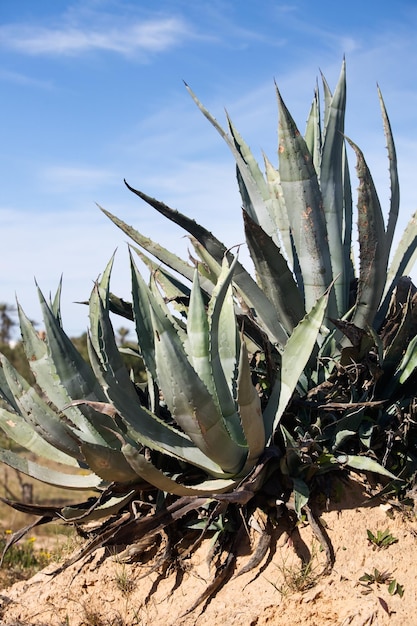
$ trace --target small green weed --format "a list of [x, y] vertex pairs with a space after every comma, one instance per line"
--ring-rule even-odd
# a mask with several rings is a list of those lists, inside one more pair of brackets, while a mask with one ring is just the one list
[[399, 584], [394, 578], [390, 583], [388, 589], [389, 594], [392, 595], [398, 595], [402, 598], [404, 594], [404, 586]]
[[283, 588], [287, 588], [288, 591], [296, 591], [303, 592], [315, 586], [318, 580], [318, 576], [311, 560], [307, 562], [298, 567], [288, 568], [285, 572], [285, 584]]
[[[35, 550], [36, 537], [30, 537], [22, 541], [20, 541], [10, 547], [4, 556], [3, 561], [3, 569], [7, 579], [2, 583], [11, 584], [17, 580], [29, 578], [38, 571], [43, 568], [49, 563], [51, 556], [46, 550]], [[7, 543], [8, 536], [12, 531], [6, 530], [0, 538], [0, 553], [2, 553]]]
[[373, 547], [382, 549], [386, 548], [391, 545], [398, 542], [398, 538], [396, 538], [390, 533], [389, 529], [382, 531], [377, 529], [376, 535], [367, 529], [368, 540]]
[[58, 563], [66, 560], [76, 549], [80, 547], [82, 543], [82, 540], [72, 529], [70, 534], [62, 534], [56, 535], [56, 541], [54, 545], [51, 550], [51, 560]]
[[[365, 584], [365, 587], [369, 588], [368, 587], [373, 584], [388, 584], [388, 591], [390, 595], [398, 595], [402, 598], [404, 594], [404, 587], [397, 582], [388, 571], [381, 572], [375, 567], [372, 573], [366, 573], [359, 578], [360, 582]], [[370, 589], [366, 591], [370, 593]]]
[[121, 563], [117, 570], [115, 577], [116, 586], [125, 597], [129, 596], [133, 592], [136, 587], [136, 581], [129, 572], [126, 565], [123, 563]]
[[276, 565], [283, 579], [283, 584], [275, 583], [269, 580], [268, 581], [283, 597], [290, 593], [297, 592], [303, 592], [314, 587], [318, 582], [321, 576], [321, 569], [316, 559], [317, 553], [313, 548], [310, 560], [296, 565], [288, 565], [284, 561], [281, 566]]
[[387, 571], [381, 572], [375, 567], [373, 573], [366, 573], [359, 578], [360, 581], [365, 583], [369, 585], [376, 583], [377, 584], [388, 584], [391, 582], [392, 578], [391, 574]]

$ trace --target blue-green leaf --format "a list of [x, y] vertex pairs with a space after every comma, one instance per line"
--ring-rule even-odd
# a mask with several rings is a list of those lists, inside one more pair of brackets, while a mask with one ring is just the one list
[[194, 485], [188, 485], [177, 482], [176, 480], [156, 467], [151, 460], [146, 459], [143, 455], [130, 445], [127, 444], [122, 447], [122, 451], [131, 466], [139, 476], [162, 491], [170, 493], [179, 496], [206, 496], [211, 497], [215, 494], [230, 491], [237, 486], [238, 481], [231, 479], [210, 479], [204, 480]]
[[358, 195], [358, 225], [360, 256], [360, 266], [357, 297], [354, 314], [351, 321], [360, 328], [365, 328], [372, 325], [382, 297], [385, 285], [389, 251], [386, 244], [385, 226], [380, 204], [371, 174], [361, 151], [351, 140], [347, 139], [356, 154], [357, 160], [357, 172], [360, 184]]
[[59, 487], [78, 490], [91, 490], [99, 487], [103, 484], [101, 478], [93, 474], [84, 475], [76, 474], [67, 474], [38, 464], [7, 450], [0, 449], [0, 461], [26, 475], [45, 483]]
[[40, 456], [51, 461], [64, 464], [75, 467], [80, 466], [75, 458], [63, 452], [49, 443], [36, 431], [34, 426], [27, 422], [20, 414], [11, 412], [0, 407], [0, 426], [5, 433], [9, 437], [18, 444], [39, 457]]
[[353, 455], [335, 455], [335, 459], [337, 462], [352, 468], [353, 469], [366, 472], [371, 472], [386, 476], [394, 480], [398, 480], [398, 477], [390, 472], [378, 462], [373, 459], [365, 456]]
[[276, 430], [283, 413], [295, 390], [299, 380], [307, 364], [316, 345], [317, 337], [327, 309], [328, 292], [320, 298], [312, 309], [294, 330], [288, 341], [282, 356], [280, 377], [274, 386], [264, 413], [264, 420], [267, 442]]
[[294, 507], [298, 518], [300, 519], [302, 515], [302, 508], [308, 503], [310, 492], [308, 485], [301, 479], [292, 477], [293, 482], [294, 494]]
[[152, 309], [155, 338], [155, 355], [161, 389], [171, 413], [178, 424], [202, 452], [220, 466], [225, 473], [236, 474], [241, 468], [245, 453], [231, 438], [226, 428], [223, 417], [208, 390], [193, 368], [188, 359], [178, 335], [167, 318], [163, 316], [159, 310]]
[[346, 273], [345, 250], [343, 244], [343, 235], [345, 226], [344, 211], [344, 126], [346, 102], [346, 72], [345, 61], [343, 61], [342, 68], [337, 87], [328, 105], [322, 150], [322, 156], [320, 170], [320, 185], [325, 215], [333, 276], [336, 280], [334, 286], [339, 316], [344, 314], [348, 305], [350, 278]]
[[280, 176], [293, 240], [301, 272], [297, 272], [297, 282], [304, 295], [305, 305], [305, 310], [310, 310], [332, 281], [332, 272], [326, 224], [322, 200], [316, 173], [312, 161], [312, 157], [307, 147], [277, 88], [277, 93], [280, 118], [279, 126], [280, 130], [279, 159]]

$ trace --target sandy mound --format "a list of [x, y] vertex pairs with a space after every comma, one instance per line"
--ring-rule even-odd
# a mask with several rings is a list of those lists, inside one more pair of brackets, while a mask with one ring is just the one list
[[[181, 575], [173, 571], [163, 578], [156, 571], [142, 578], [150, 565], [124, 564], [119, 557], [105, 557], [101, 549], [93, 557], [75, 565], [53, 578], [47, 575], [57, 566], [53, 564], [28, 581], [18, 583], [2, 593], [3, 609], [2, 626], [94, 626], [150, 625], [155, 626], [185, 625], [210, 626], [220, 624], [227, 626], [254, 626], [299, 624], [305, 626], [363, 626], [372, 624], [398, 626], [417, 624], [417, 587], [415, 573], [417, 558], [417, 522], [414, 514], [383, 505], [365, 495], [359, 484], [352, 483], [345, 488], [340, 505], [322, 513], [321, 518], [333, 545], [336, 559], [333, 571], [328, 575], [320, 575], [326, 559], [309, 526], [300, 524], [294, 529], [277, 528], [276, 549], [270, 559], [266, 558], [256, 570], [232, 578], [202, 610], [201, 606], [190, 614], [185, 614], [210, 581], [211, 575], [206, 559], [209, 543], [207, 539], [191, 562], [186, 562]], [[398, 541], [385, 549], [377, 549], [368, 541], [367, 528], [374, 534], [387, 528]], [[366, 573], [375, 575], [375, 569], [388, 576], [387, 582], [362, 582], [358, 580]], [[236, 573], [248, 560], [250, 555], [242, 553], [238, 559]], [[311, 566], [303, 567], [300, 556], [312, 558]], [[398, 584], [393, 583], [389, 589], [389, 580], [395, 580]], [[401, 586], [405, 592], [401, 598]]]

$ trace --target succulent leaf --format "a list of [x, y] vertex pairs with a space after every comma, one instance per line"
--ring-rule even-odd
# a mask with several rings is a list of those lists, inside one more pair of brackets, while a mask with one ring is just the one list
[[405, 229], [397, 247], [390, 265], [386, 281], [384, 302], [381, 307], [382, 313], [387, 310], [390, 297], [399, 279], [403, 276], [407, 276], [414, 265], [417, 258], [417, 210], [412, 216]]
[[38, 384], [49, 399], [75, 426], [82, 434], [83, 439], [92, 442], [105, 444], [109, 441], [114, 442], [109, 430], [112, 422], [87, 409], [86, 416], [77, 408], [70, 406], [72, 399], [80, 397], [101, 400], [105, 399], [102, 389], [98, 384], [90, 366], [81, 356], [63, 330], [59, 322], [59, 315], [51, 310], [43, 297], [42, 293], [38, 290], [43, 316], [46, 334], [46, 342], [41, 339], [19, 305], [18, 309], [20, 324], [25, 352], [29, 363]]
[[[103, 213], [117, 226], [136, 243], [158, 259], [168, 267], [181, 274], [189, 280], [192, 280], [194, 268], [179, 257], [172, 253], [162, 246], [156, 243], [149, 238], [143, 235], [135, 229], [100, 206]], [[130, 187], [126, 182], [127, 187], [134, 193], [142, 197], [141, 193]]]
[[152, 316], [155, 335], [155, 355], [161, 389], [165, 400], [175, 420], [200, 450], [219, 465], [225, 473], [237, 474], [242, 466], [245, 451], [232, 440], [227, 430], [223, 417], [208, 390], [191, 365], [184, 350], [183, 346], [171, 324], [158, 310], [152, 309]]
[[256, 198], [260, 194], [262, 202], [253, 204], [252, 197], [254, 192], [251, 193], [248, 189], [245, 182], [249, 177], [244, 175], [246, 170], [242, 171], [239, 166], [239, 162], [237, 162], [237, 177], [244, 209], [248, 214], [272, 239], [278, 245], [279, 242], [276, 223], [274, 218], [277, 212], [275, 205], [278, 201], [275, 195], [270, 193], [270, 188], [265, 179], [253, 155], [248, 146], [234, 126], [228, 115], [227, 119], [231, 137], [237, 150], [241, 157], [250, 175], [250, 182], [253, 182], [257, 190]]
[[60, 308], [62, 289], [62, 274], [59, 282], [57, 290], [53, 299], [50, 303], [50, 308], [57, 321], [62, 328], [61, 306]]
[[334, 287], [339, 315], [344, 313], [348, 309], [349, 286], [347, 279], [345, 253], [343, 242], [343, 236], [345, 220], [344, 185], [344, 126], [346, 102], [346, 69], [345, 62], [343, 62], [340, 77], [335, 91], [328, 105], [328, 112], [324, 132], [320, 170], [320, 185], [325, 215], [332, 270], [332, 275], [336, 278]]
[[82, 460], [79, 449], [79, 444], [82, 439], [81, 432], [75, 430], [60, 420], [58, 416], [48, 404], [38, 395], [36, 391], [16, 370], [3, 355], [0, 355], [2, 366], [9, 386], [16, 400], [21, 414], [46, 441], [63, 452], [77, 459]]
[[102, 486], [102, 479], [93, 474], [81, 475], [65, 473], [38, 464], [11, 451], [0, 449], [0, 461], [32, 478], [51, 485], [67, 489], [84, 490], [92, 490]]
[[243, 211], [246, 239], [257, 276], [258, 283], [270, 301], [274, 305], [278, 319], [289, 335], [305, 314], [302, 298], [291, 272], [286, 261], [272, 239]]
[[249, 363], [249, 357], [245, 342], [241, 337], [241, 343], [240, 356], [237, 385], [237, 402], [243, 430], [248, 448], [248, 454], [245, 466], [249, 467], [255, 463], [260, 457], [265, 449], [266, 443], [265, 429], [260, 398], [258, 393], [253, 384], [251, 371]]
[[186, 303], [188, 302], [190, 294], [190, 287], [186, 285], [158, 262], [154, 261], [135, 246], [131, 245], [129, 249], [133, 249], [140, 259], [148, 268], [156, 283], [160, 285], [168, 302], [173, 304], [176, 309], [182, 313], [186, 313], [187, 308]]
[[194, 101], [203, 114], [213, 126], [224, 140], [234, 156], [237, 166], [239, 184], [242, 194], [242, 198], [246, 207], [252, 215], [252, 218], [257, 220], [271, 236], [275, 236], [274, 232], [275, 230], [273, 222], [271, 219], [271, 210], [269, 206], [271, 199], [264, 179], [255, 160], [252, 155], [248, 147], [234, 128], [229, 117], [228, 119], [231, 136], [224, 130], [217, 121], [199, 100], [186, 83], [186, 88]]
[[89, 341], [89, 349], [90, 359], [97, 377], [101, 382], [108, 398], [114, 406], [118, 414], [127, 427], [129, 435], [135, 441], [151, 448], [169, 455], [181, 460], [190, 462], [214, 475], [223, 473], [221, 468], [195, 446], [187, 435], [174, 428], [141, 405], [135, 389], [126, 369], [121, 362], [110, 320], [108, 311], [104, 306], [96, 287], [90, 299], [92, 306], [92, 312], [98, 314], [98, 319], [94, 324], [99, 331], [101, 341], [94, 342], [101, 351], [101, 356], [97, 355], [92, 341]]
[[136, 331], [137, 336], [139, 340], [139, 349], [147, 370], [155, 381], [157, 380], [157, 372], [155, 360], [155, 352], [153, 336], [153, 329], [151, 317], [151, 312], [149, 300], [149, 290], [135, 264], [130, 253], [132, 289], [132, 299], [133, 313]]
[[39, 457], [43, 457], [47, 460], [79, 468], [79, 464], [75, 458], [63, 452], [49, 443], [37, 432], [33, 426], [24, 419], [20, 414], [8, 411], [0, 407], [0, 426], [6, 435], [19, 445], [35, 454]]
[[187, 321], [187, 330], [190, 362], [198, 375], [205, 385], [212, 396], [216, 398], [216, 391], [210, 359], [210, 351], [209, 326], [206, 309], [206, 305], [200, 288], [199, 275], [198, 270], [195, 270], [193, 285], [191, 293]]
[[294, 496], [294, 507], [298, 518], [301, 518], [302, 514], [302, 509], [308, 502], [310, 494], [309, 488], [305, 481], [299, 478], [293, 478]]
[[390, 472], [378, 462], [371, 458], [366, 456], [352, 455], [336, 455], [335, 458], [336, 462], [340, 463], [349, 467], [356, 470], [373, 472], [374, 473], [385, 476], [393, 480], [398, 480], [397, 476]]
[[415, 336], [409, 343], [406, 351], [403, 358], [400, 363], [396, 373], [396, 377], [401, 384], [404, 384], [415, 370], [417, 366], [417, 336]]
[[234, 309], [233, 293], [231, 285], [233, 274], [237, 261], [237, 256], [229, 268], [227, 257], [224, 257], [221, 272], [208, 306], [209, 346], [209, 351], [216, 396], [219, 406], [227, 427], [233, 439], [241, 445], [246, 445], [242, 430], [236, 404], [236, 386], [238, 355], [240, 344], [238, 338], [238, 332]]
[[385, 284], [389, 250], [386, 244], [386, 236], [383, 215], [372, 177], [361, 150], [351, 140], [347, 139], [356, 154], [357, 160], [357, 171], [360, 184], [358, 195], [358, 225], [360, 256], [360, 270], [358, 282], [358, 293], [352, 321], [355, 325], [361, 328], [372, 325], [380, 301], [382, 297]]
[[66, 522], [87, 523], [98, 520], [102, 518], [117, 514], [120, 510], [130, 502], [136, 492], [134, 489], [121, 496], [115, 496], [108, 498], [102, 502], [98, 499], [79, 505], [65, 506], [60, 511], [60, 515]]
[[[253, 308], [257, 316], [274, 344], [278, 344], [280, 347], [285, 345], [287, 338], [286, 332], [278, 320], [273, 306], [247, 270], [237, 261], [233, 277], [235, 285], [248, 307]], [[181, 213], [172, 209], [166, 205], [127, 185], [130, 190], [167, 218], [173, 221], [183, 228], [198, 240], [208, 251], [217, 262], [221, 265], [226, 253], [230, 262], [233, 258], [226, 247], [206, 229]], [[193, 269], [187, 276], [181, 270], [177, 270], [192, 281]]]
[[96, 444], [85, 443], [81, 445], [81, 450], [88, 465], [95, 474], [107, 482], [126, 483], [131, 483], [138, 480], [138, 476], [126, 459], [123, 453], [119, 450], [114, 449]]
[[175, 480], [154, 465], [151, 460], [146, 459], [144, 455], [139, 452], [129, 444], [122, 446], [122, 451], [134, 471], [145, 480], [156, 487], [161, 491], [171, 493], [178, 496], [205, 496], [212, 497], [214, 494], [229, 491], [238, 484], [238, 480], [228, 479], [213, 479], [205, 480], [195, 485], [188, 485], [180, 483]]
[[332, 271], [329, 252], [327, 231], [321, 194], [317, 177], [308, 148], [277, 89], [277, 94], [280, 117], [280, 127], [279, 164], [281, 183], [284, 195], [293, 240], [301, 273], [296, 273], [297, 282], [303, 294], [305, 303], [305, 310], [310, 310], [314, 304], [332, 281]]
[[19, 407], [14, 397], [13, 392], [10, 387], [7, 381], [7, 379], [0, 359], [0, 406], [7, 410], [17, 413], [21, 413]]
[[321, 128], [320, 105], [319, 90], [317, 84], [314, 91], [314, 95], [307, 121], [306, 129], [304, 138], [308, 149], [313, 158], [313, 164], [319, 178], [320, 178], [321, 157], [322, 149], [322, 132]]
[[384, 129], [387, 146], [389, 165], [391, 194], [390, 203], [390, 207], [386, 231], [386, 244], [388, 249], [391, 249], [393, 239], [398, 218], [400, 203], [400, 195], [396, 151], [389, 119], [381, 91], [378, 86], [378, 95], [380, 103]]
[[264, 412], [264, 420], [266, 436], [268, 442], [278, 426], [285, 409], [293, 394], [315, 347], [318, 335], [326, 313], [328, 298], [328, 291], [317, 302], [313, 308], [296, 327], [289, 339], [282, 355], [280, 374], [279, 380], [275, 383], [267, 406]]
[[275, 210], [275, 215], [274, 217], [280, 241], [287, 260], [289, 270], [293, 272], [295, 265], [293, 243], [290, 230], [288, 215], [281, 183], [279, 170], [275, 168], [269, 160], [264, 154], [265, 171], [266, 179], [270, 189], [271, 196], [273, 195], [276, 201], [274, 204]]

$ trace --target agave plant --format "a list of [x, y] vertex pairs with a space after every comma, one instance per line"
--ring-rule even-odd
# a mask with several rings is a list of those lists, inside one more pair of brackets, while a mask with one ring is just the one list
[[[378, 89], [389, 159], [391, 198], [386, 228], [381, 207], [373, 181], [362, 152], [351, 140], [347, 140], [356, 154], [359, 181], [358, 216], [359, 263], [353, 264], [352, 241], [354, 236], [352, 198], [344, 131], [346, 96], [345, 62], [333, 96], [323, 77], [325, 100], [324, 123], [320, 114], [319, 95], [316, 91], [303, 138], [277, 90], [279, 113], [279, 168], [274, 167], [265, 155], [265, 176], [261, 171], [250, 150], [227, 116], [228, 132], [223, 129], [187, 86], [188, 90], [200, 109], [226, 142], [236, 160], [238, 181], [243, 203], [243, 214], [247, 243], [257, 274], [257, 285], [240, 265], [234, 275], [235, 286], [274, 344], [283, 345], [293, 329], [328, 287], [334, 282], [334, 296], [330, 298], [329, 316], [338, 319], [350, 313], [350, 321], [360, 328], [381, 325], [393, 290], [401, 277], [408, 274], [414, 263], [417, 244], [415, 223], [416, 213], [412, 216], [389, 266], [392, 242], [399, 211], [399, 188], [396, 155], [390, 124], [382, 96]], [[207, 263], [207, 255], [219, 264], [227, 249], [213, 235], [187, 217], [128, 185], [131, 190], [166, 217], [180, 225], [198, 242], [196, 253], [203, 254], [202, 262]], [[190, 271], [180, 261], [114, 216], [104, 211], [112, 220], [139, 244], [169, 266], [188, 277]], [[360, 268], [355, 276], [355, 264]]]
[[[345, 91], [345, 63], [333, 96], [323, 78], [325, 107], [322, 121], [317, 90], [303, 139], [277, 90], [280, 118], [279, 169], [265, 157], [265, 177], [229, 117], [227, 133], [189, 90], [196, 103], [229, 146], [236, 160], [246, 239], [256, 271], [256, 279], [215, 236], [189, 218], [128, 185], [133, 192], [188, 232], [197, 257], [187, 263], [103, 209], [104, 213], [140, 247], [131, 246], [132, 303], [126, 303], [110, 292], [111, 261], [94, 287], [89, 302], [89, 364], [83, 360], [63, 330], [59, 306], [61, 286], [50, 303], [39, 293], [45, 328], [45, 339], [41, 339], [19, 305], [22, 340], [37, 386], [32, 388], [2, 355], [0, 375], [0, 426], [10, 438], [39, 459], [0, 449], [0, 459], [32, 477], [59, 486], [87, 491], [86, 501], [63, 507], [9, 504], [39, 516], [38, 524], [57, 518], [83, 527], [88, 522], [98, 522], [77, 558], [102, 545], [137, 545], [127, 553], [141, 555], [152, 539], [168, 531], [168, 546], [173, 550], [169, 528], [181, 523], [181, 533], [222, 529], [217, 539], [228, 542], [227, 571], [233, 568], [237, 543], [249, 518], [261, 509], [264, 515], [264, 531], [269, 534], [280, 505], [294, 493], [294, 508], [299, 517], [304, 509], [332, 561], [332, 554], [308, 503], [316, 478], [337, 468], [377, 472], [391, 480], [414, 468], [417, 455], [409, 427], [398, 426], [402, 446], [393, 445], [398, 410], [409, 417], [413, 398], [406, 390], [417, 365], [415, 303], [414, 288], [401, 278], [415, 259], [417, 240], [414, 216], [387, 270], [399, 204], [399, 193], [394, 143], [383, 100], [379, 92], [390, 163], [391, 197], [387, 227], [366, 161], [358, 147], [344, 137]], [[112, 328], [111, 312], [133, 319], [137, 335], [137, 356], [142, 359], [147, 375], [146, 389], [136, 383], [125, 366]], [[359, 273], [355, 275], [352, 254], [353, 209], [345, 141], [354, 148], [360, 185], [358, 195]], [[133, 258], [136, 253], [150, 271], [149, 284], [144, 280]]]
[[[402, 406], [411, 407], [413, 394], [403, 386], [415, 370], [415, 288], [406, 276], [414, 265], [417, 251], [416, 213], [412, 216], [394, 253], [391, 249], [399, 212], [399, 187], [395, 146], [385, 105], [379, 87], [378, 93], [388, 153], [391, 196], [387, 214], [387, 226], [369, 168], [359, 147], [344, 135], [346, 96], [346, 67], [344, 61], [334, 95], [323, 76], [324, 112], [321, 116], [318, 88], [315, 92], [303, 139], [277, 88], [279, 123], [278, 169], [264, 156], [265, 175], [261, 170], [247, 145], [227, 115], [228, 131], [224, 130], [187, 86], [192, 98], [229, 147], [236, 161], [237, 178], [242, 199], [246, 240], [256, 272], [256, 283], [248, 271], [238, 264], [233, 279], [233, 285], [246, 316], [245, 330], [261, 351], [272, 358], [272, 371], [267, 371], [267, 378], [273, 381], [275, 368], [279, 368], [279, 356], [294, 328], [324, 290], [334, 285], [329, 298], [328, 314], [318, 334], [318, 346], [299, 380], [296, 390], [307, 398], [317, 397], [328, 403], [339, 388], [343, 388], [343, 402], [339, 402], [338, 413], [358, 411], [357, 402], [362, 402], [361, 414], [356, 417], [357, 430], [368, 418], [364, 403], [378, 398], [379, 415], [370, 421], [391, 423], [386, 415], [395, 414], [400, 396]], [[226, 247], [212, 234], [191, 219], [126, 183], [128, 188], [163, 215], [185, 229], [189, 234], [201, 264], [215, 276]], [[193, 271], [180, 260], [104, 209], [107, 216], [145, 250], [152, 253], [160, 262], [186, 277]], [[359, 244], [359, 259], [355, 262], [352, 242], [355, 238], [352, 195], [347, 155], [347, 144], [351, 146], [356, 157], [359, 182], [357, 202], [357, 237]], [[373, 367], [364, 366], [368, 374], [357, 382], [355, 390], [347, 379], [340, 380], [340, 369], [335, 371], [335, 365], [357, 368], [372, 352], [375, 356]], [[300, 441], [311, 436], [311, 428], [317, 418], [311, 416], [300, 426], [298, 417], [291, 419], [291, 429]], [[141, 257], [166, 285], [167, 274], [142, 253]], [[176, 300], [186, 293], [173, 290], [171, 297]], [[337, 437], [331, 451], [335, 451], [343, 439]], [[416, 452], [413, 448], [411, 467], [415, 466]], [[298, 423], [298, 434], [293, 431]]]
[[[19, 510], [39, 515], [35, 525], [58, 519], [81, 526], [89, 522], [99, 522], [100, 526], [89, 532], [90, 540], [73, 559], [78, 559], [100, 545], [128, 545], [136, 555], [141, 552], [141, 540], [158, 536], [168, 527], [184, 517], [190, 532], [195, 532], [196, 510], [203, 534], [221, 519], [231, 523], [234, 507], [244, 507], [250, 518], [254, 507], [248, 505], [274, 470], [278, 468], [281, 452], [272, 445], [273, 434], [309, 357], [325, 314], [328, 294], [324, 294], [292, 334], [282, 354], [282, 371], [263, 412], [259, 395], [253, 384], [246, 344], [236, 319], [235, 300], [231, 286], [234, 268], [225, 259], [210, 299], [206, 303], [196, 270], [191, 288], [186, 326], [173, 316], [154, 284], [149, 287], [140, 275], [132, 258], [133, 312], [140, 341], [139, 349], [147, 368], [149, 393], [146, 398], [131, 379], [117, 346], [109, 314], [109, 284], [112, 260], [90, 296], [89, 364], [82, 359], [62, 328], [59, 308], [60, 288], [53, 302], [47, 303], [39, 290], [45, 326], [45, 339], [41, 339], [22, 310], [18, 307], [24, 348], [40, 391], [30, 386], [2, 355], [0, 425], [17, 444], [36, 454], [39, 464], [15, 452], [0, 450], [0, 458], [14, 468], [49, 484], [88, 492], [89, 498], [82, 503], [61, 507], [9, 503]], [[6, 549], [30, 528], [32, 524], [11, 536]], [[278, 481], [273, 489], [281, 497], [283, 488]], [[153, 393], [163, 396], [164, 412]]]

